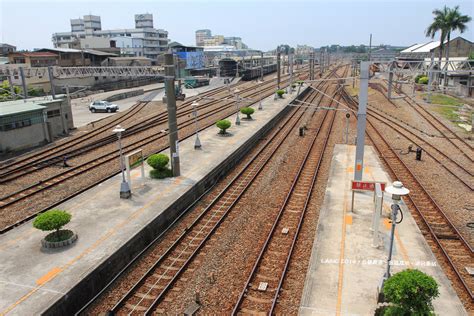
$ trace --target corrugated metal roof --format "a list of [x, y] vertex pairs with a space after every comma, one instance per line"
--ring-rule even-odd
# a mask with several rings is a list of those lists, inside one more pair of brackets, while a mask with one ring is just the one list
[[433, 41], [424, 44], [418, 48], [413, 51], [413, 53], [428, 53], [433, 49], [439, 46], [440, 45], [440, 41]]
[[18, 100], [14, 101], [0, 102], [0, 116], [4, 116], [28, 112], [42, 110], [46, 108], [45, 106], [29, 101], [25, 102], [22, 100]]

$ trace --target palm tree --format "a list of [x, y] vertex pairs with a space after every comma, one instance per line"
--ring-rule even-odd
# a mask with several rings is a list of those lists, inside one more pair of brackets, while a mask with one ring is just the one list
[[448, 81], [447, 80], [447, 67], [449, 60], [449, 49], [451, 32], [458, 30], [462, 35], [467, 28], [467, 23], [471, 22], [471, 17], [467, 15], [462, 15], [459, 10], [459, 6], [455, 6], [454, 9], [449, 10], [446, 22], [447, 32], [446, 37], [447, 35], [446, 58], [446, 68], [444, 85], [447, 86]]
[[433, 11], [434, 19], [432, 23], [428, 27], [426, 30], [426, 36], [433, 38], [435, 37], [436, 33], [440, 32], [439, 66], [441, 70], [441, 63], [444, 43], [447, 39], [446, 60], [445, 85], [447, 85], [447, 63], [449, 60], [449, 44], [451, 32], [458, 30], [462, 33], [467, 29], [467, 24], [472, 18], [466, 15], [462, 15], [459, 10], [459, 6], [455, 6], [452, 10], [446, 6], [442, 10], [436, 9]]
[[446, 23], [447, 17], [449, 13], [449, 9], [446, 5], [442, 10], [437, 9], [433, 10], [434, 19], [432, 23], [428, 27], [425, 32], [426, 36], [433, 38], [435, 37], [436, 33], [440, 32], [439, 60], [439, 68], [441, 69], [442, 54], [444, 46], [444, 42], [446, 38]]

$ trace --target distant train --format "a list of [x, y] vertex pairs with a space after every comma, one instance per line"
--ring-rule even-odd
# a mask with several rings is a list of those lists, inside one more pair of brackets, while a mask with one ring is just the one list
[[[260, 77], [261, 75], [261, 70], [262, 68], [259, 66], [255, 67], [246, 69], [239, 73], [241, 74], [242, 80], [247, 81], [255, 79]], [[267, 65], [263, 66], [263, 76], [277, 71], [277, 64], [269, 64], [271, 65]]]
[[193, 77], [186, 77], [184, 81], [184, 86], [187, 88], [195, 88], [207, 85], [209, 85], [210, 81], [210, 79], [206, 77], [195, 76]]

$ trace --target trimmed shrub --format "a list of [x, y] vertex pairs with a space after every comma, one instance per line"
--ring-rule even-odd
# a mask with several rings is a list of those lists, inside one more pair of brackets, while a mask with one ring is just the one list
[[169, 162], [169, 158], [167, 155], [163, 154], [153, 154], [155, 155], [151, 155], [147, 160], [148, 165], [157, 170], [164, 170], [168, 164]]
[[423, 77], [426, 77], [426, 75], [422, 74], [417, 75], [414, 79], [414, 82], [417, 83], [419, 83], [419, 79]]
[[63, 231], [59, 230], [65, 225], [70, 222], [72, 215], [64, 211], [57, 209], [53, 209], [38, 215], [33, 222], [33, 226], [38, 229], [44, 231], [51, 231], [55, 230], [55, 232], [45, 237], [49, 241], [60, 241], [68, 239], [72, 236], [72, 232], [67, 234], [68, 230]]
[[416, 269], [408, 269], [395, 274], [386, 281], [383, 288], [383, 293], [386, 300], [393, 304], [385, 310], [384, 315], [431, 315], [433, 310], [432, 301], [435, 298], [439, 295], [438, 285], [432, 277]]
[[219, 134], [226, 134], [226, 130], [231, 127], [231, 122], [228, 120], [221, 120], [217, 122], [216, 121], [216, 126], [220, 129]]
[[428, 84], [429, 80], [429, 78], [425, 76], [426, 77], [423, 77], [419, 78], [418, 83], [421, 84]]
[[300, 86], [303, 85], [304, 81], [302, 80], [298, 80], [297, 82]]
[[253, 114], [255, 110], [253, 108], [249, 107], [245, 107], [241, 108], [240, 112], [243, 114], [247, 115], [247, 119], [252, 119], [251, 115]]
[[281, 99], [283, 96], [284, 93], [285, 95], [285, 90], [281, 89], [280, 89], [276, 91], [276, 93]]

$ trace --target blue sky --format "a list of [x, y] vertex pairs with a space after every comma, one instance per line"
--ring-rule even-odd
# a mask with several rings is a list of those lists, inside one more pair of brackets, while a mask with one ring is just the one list
[[[221, 34], [225, 36], [240, 36], [251, 48], [268, 50], [275, 48], [279, 44], [286, 43], [291, 45], [306, 44], [318, 47], [324, 45], [337, 44], [346, 45], [368, 43], [369, 34], [373, 33], [373, 44], [409, 45], [429, 40], [424, 35], [424, 31], [432, 19], [432, 10], [446, 5], [451, 6], [460, 5], [462, 13], [474, 16], [474, 1], [427, 1], [423, 0], [371, 1], [266, 0], [215, 1], [191, 0], [138, 0], [120, 1], [104, 0], [98, 1], [64, 0], [60, 1], [26, 0], [0, 0], [0, 41], [15, 45], [20, 49], [29, 49], [45, 47], [52, 47], [51, 33], [70, 31], [69, 19], [81, 17], [86, 14], [101, 15], [102, 29], [117, 28], [134, 28], [134, 13], [153, 13], [155, 27], [168, 30], [170, 39], [189, 45], [195, 45], [194, 34], [195, 29], [208, 28], [215, 34]], [[462, 35], [473, 42], [473, 22], [470, 22], [468, 31]]]

